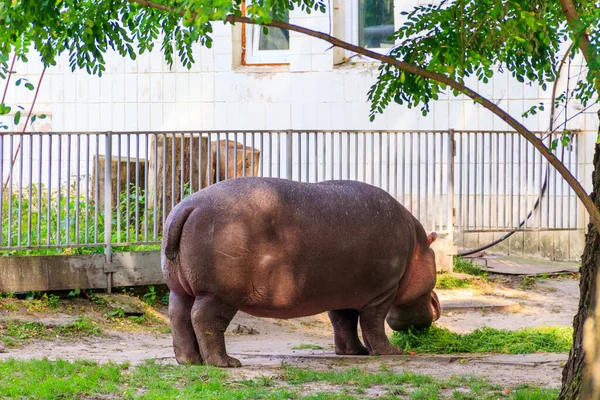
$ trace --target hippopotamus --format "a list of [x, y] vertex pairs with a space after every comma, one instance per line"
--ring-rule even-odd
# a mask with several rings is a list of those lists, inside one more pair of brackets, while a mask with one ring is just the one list
[[[435, 255], [430, 246], [436, 237], [435, 233], [427, 235], [418, 220], [394, 198], [382, 189], [356, 181], [328, 181], [317, 183], [302, 183], [276, 178], [236, 178], [214, 184], [188, 197], [171, 210], [165, 224], [161, 255], [163, 275], [170, 290], [169, 313], [176, 359], [179, 363], [206, 364], [222, 367], [239, 367], [241, 362], [226, 353], [224, 333], [238, 310], [259, 317], [287, 319], [313, 315], [327, 311], [333, 327], [336, 355], [393, 355], [403, 353], [390, 343], [385, 333], [385, 320], [393, 330], [407, 330], [410, 326], [427, 327], [440, 316], [440, 304], [434, 289], [436, 281]], [[362, 331], [364, 346], [358, 336], [358, 322]]]

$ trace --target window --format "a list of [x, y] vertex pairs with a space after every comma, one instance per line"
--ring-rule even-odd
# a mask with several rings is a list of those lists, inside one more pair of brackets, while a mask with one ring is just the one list
[[346, 37], [353, 43], [372, 50], [384, 53], [394, 46], [394, 40], [389, 38], [395, 33], [394, 16], [394, 0], [352, 0], [347, 3], [343, 2], [341, 3], [345, 10], [346, 19], [345, 23]]
[[[289, 32], [287, 29], [273, 28], [268, 28], [267, 33], [262, 26], [244, 24], [244, 28], [245, 51], [243, 54], [243, 64], [284, 64], [289, 62]], [[289, 22], [289, 13], [287, 13], [284, 22]]]
[[393, 0], [358, 0], [358, 40], [359, 46], [371, 49], [388, 49], [393, 47], [394, 43], [393, 39], [388, 39], [394, 34], [394, 4]]

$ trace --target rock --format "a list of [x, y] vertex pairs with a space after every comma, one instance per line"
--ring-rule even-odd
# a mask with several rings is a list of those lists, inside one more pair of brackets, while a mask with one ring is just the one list
[[98, 297], [105, 301], [110, 309], [115, 310], [119, 308], [123, 310], [125, 315], [132, 316], [140, 316], [145, 314], [145, 308], [144, 304], [136, 297], [129, 296], [120, 294], [97, 294]]
[[5, 347], [4, 343], [0, 342], [0, 353], [4, 353], [5, 351]]
[[462, 311], [479, 311], [483, 310], [492, 311], [510, 311], [518, 309], [520, 307], [518, 303], [509, 300], [486, 297], [471, 297], [473, 298], [461, 299], [457, 299], [441, 300], [440, 303], [443, 312]]
[[257, 329], [243, 325], [238, 324], [236, 328], [232, 330], [231, 334], [240, 335], [255, 335], [260, 333]]

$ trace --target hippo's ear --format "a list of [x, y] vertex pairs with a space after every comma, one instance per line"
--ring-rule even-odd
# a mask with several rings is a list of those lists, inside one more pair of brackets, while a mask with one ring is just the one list
[[428, 244], [430, 245], [435, 241], [437, 237], [437, 233], [435, 232], [431, 232], [428, 236]]

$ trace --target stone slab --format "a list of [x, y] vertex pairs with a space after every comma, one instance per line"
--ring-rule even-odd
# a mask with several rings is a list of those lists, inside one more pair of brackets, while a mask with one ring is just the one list
[[518, 307], [519, 307], [518, 303], [509, 300], [484, 297], [468, 297], [470, 298], [457, 299], [440, 300], [441, 307], [443, 312], [468, 311], [478, 311], [484, 309], [488, 311], [509, 311]]
[[511, 256], [482, 256], [472, 258], [474, 264], [476, 264], [482, 269], [490, 273], [511, 275], [534, 276], [549, 275], [547, 276], [569, 273], [575, 273], [579, 271], [579, 264], [572, 262], [561, 262], [531, 259]]

